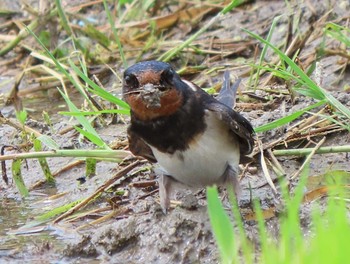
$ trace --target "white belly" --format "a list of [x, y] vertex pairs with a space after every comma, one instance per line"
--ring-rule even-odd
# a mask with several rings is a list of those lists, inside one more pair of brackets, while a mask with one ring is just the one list
[[217, 183], [223, 183], [221, 178], [228, 164], [234, 169], [238, 167], [240, 155], [238, 140], [230, 134], [228, 126], [216, 118], [214, 114], [208, 111], [205, 118], [208, 119], [212, 119], [206, 124], [211, 124], [202, 135], [196, 138], [190, 148], [183, 152], [181, 151], [177, 151], [173, 154], [164, 153], [159, 151], [155, 148], [151, 147], [154, 155], [158, 161], [159, 164], [167, 175], [170, 175], [178, 181], [192, 187], [200, 187]]

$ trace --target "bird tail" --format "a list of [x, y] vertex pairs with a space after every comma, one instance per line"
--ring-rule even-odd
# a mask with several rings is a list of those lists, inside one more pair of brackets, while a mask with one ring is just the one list
[[227, 69], [224, 73], [224, 78], [222, 86], [218, 96], [217, 99], [219, 101], [227, 106], [231, 108], [234, 108], [236, 101], [236, 96], [237, 90], [241, 81], [241, 80], [239, 77], [231, 87], [230, 78], [230, 74], [228, 70]]

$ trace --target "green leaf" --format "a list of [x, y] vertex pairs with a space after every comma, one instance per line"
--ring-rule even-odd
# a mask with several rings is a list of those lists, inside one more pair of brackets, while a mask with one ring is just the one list
[[24, 125], [27, 119], [27, 114], [26, 110], [21, 110], [23, 111], [16, 112], [16, 116], [19, 121], [22, 125]]

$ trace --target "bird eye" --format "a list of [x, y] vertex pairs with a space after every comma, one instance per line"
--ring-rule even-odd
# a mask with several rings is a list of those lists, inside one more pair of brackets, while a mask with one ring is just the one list
[[159, 87], [158, 85], [158, 90], [162, 92], [164, 92], [169, 89], [169, 87], [165, 85], [160, 85]]
[[164, 84], [171, 85], [173, 84], [173, 80], [175, 73], [175, 71], [173, 69], [169, 68], [162, 72], [161, 77], [161, 83]]
[[138, 86], [138, 82], [137, 78], [133, 75], [129, 74], [131, 75], [126, 75], [124, 78], [125, 84], [130, 87], [136, 87]]

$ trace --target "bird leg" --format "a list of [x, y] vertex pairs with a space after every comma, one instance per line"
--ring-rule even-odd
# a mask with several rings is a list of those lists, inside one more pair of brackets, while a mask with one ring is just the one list
[[166, 214], [170, 206], [170, 197], [172, 190], [172, 185], [174, 181], [172, 177], [164, 174], [161, 174], [158, 181], [159, 183], [159, 188], [160, 204], [164, 214]]
[[238, 174], [235, 169], [234, 169], [229, 165], [228, 165], [223, 175], [222, 176], [224, 180], [224, 184], [227, 186], [232, 186], [233, 189], [237, 200], [238, 201], [241, 194], [241, 190], [240, 185], [238, 179]]

